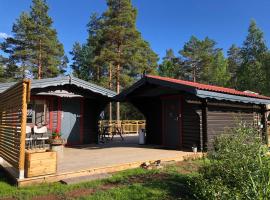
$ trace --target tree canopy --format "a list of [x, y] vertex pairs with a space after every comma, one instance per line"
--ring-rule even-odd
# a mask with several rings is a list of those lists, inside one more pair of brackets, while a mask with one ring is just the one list
[[240, 54], [242, 59], [242, 62], [239, 69], [238, 76], [238, 82], [237, 87], [242, 90], [251, 90], [255, 92], [259, 92], [261, 93], [265, 91], [266, 77], [264, 62], [267, 54], [269, 53], [264, 39], [263, 32], [257, 27], [256, 22], [252, 20], [248, 29], [248, 34], [241, 48]]
[[[121, 88], [125, 88], [136, 80], [140, 74], [147, 73], [156, 73], [158, 56], [151, 50], [149, 43], [144, 40], [136, 27], [137, 9], [133, 7], [130, 0], [107, 0], [107, 10], [99, 16], [97, 13], [91, 15], [89, 23], [87, 24], [88, 36], [86, 43], [80, 46], [83, 47], [88, 51], [79, 51], [82, 53], [76, 54], [78, 51], [78, 44], [74, 45], [72, 53], [74, 62], [72, 63], [81, 62], [81, 57], [87, 57], [80, 66], [83, 68], [87, 65], [88, 77], [84, 77], [84, 78], [103, 85], [107, 87], [109, 86], [109, 81], [110, 65], [111, 67], [111, 72], [112, 76], [113, 88], [116, 88], [118, 79]], [[77, 76], [76, 71], [75, 74]]]
[[65, 72], [65, 68], [68, 61], [66, 56], [64, 56], [64, 52], [63, 45], [59, 41], [57, 37], [57, 32], [52, 26], [53, 22], [52, 18], [48, 14], [49, 8], [45, 0], [33, 0], [30, 9], [30, 13], [23, 12], [13, 25], [12, 31], [13, 35], [12, 37], [8, 37], [1, 45], [2, 50], [10, 56], [8, 62], [17, 65], [19, 69], [17, 76], [21, 77], [25, 77], [26, 70], [32, 73], [32, 75], [36, 78], [54, 77]]
[[[179, 50], [179, 56], [175, 56], [172, 49], [166, 51], [166, 55], [163, 59], [162, 63], [159, 66], [158, 71], [161, 76], [166, 76], [209, 84], [235, 88], [241, 90], [249, 90], [267, 95], [270, 95], [270, 52], [267, 47], [264, 37], [263, 32], [259, 29], [254, 20], [253, 19], [250, 23], [247, 36], [242, 46], [239, 47], [234, 44], [227, 50], [227, 56], [224, 56], [222, 49], [217, 47], [217, 42], [207, 37], [201, 40], [194, 36], [193, 36], [186, 42], [181, 50]], [[181, 76], [177, 75], [180, 71]]]

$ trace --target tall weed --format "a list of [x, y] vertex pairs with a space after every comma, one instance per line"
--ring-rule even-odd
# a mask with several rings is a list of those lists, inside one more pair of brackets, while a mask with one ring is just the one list
[[200, 199], [248, 199], [257, 200], [270, 199], [270, 160], [268, 155], [267, 157], [268, 148], [263, 144], [258, 130], [251, 126], [241, 123], [238, 127], [227, 131], [221, 136], [217, 138], [214, 143], [214, 149], [208, 153], [207, 159], [208, 159], [200, 170], [200, 175], [190, 184], [194, 186], [194, 194], [195, 198]]

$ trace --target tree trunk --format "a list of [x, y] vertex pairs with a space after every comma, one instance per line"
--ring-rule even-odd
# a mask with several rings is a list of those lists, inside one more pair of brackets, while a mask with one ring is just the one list
[[101, 68], [97, 67], [97, 81], [101, 80], [100, 79], [100, 69]]
[[[109, 89], [112, 90], [112, 67], [110, 62], [109, 67]], [[112, 115], [112, 104], [110, 101], [109, 106], [109, 122], [111, 125]]]
[[193, 70], [193, 82], [196, 82], [196, 67], [194, 65]]
[[38, 79], [41, 79], [42, 77], [42, 70], [41, 57], [42, 59], [41, 52], [41, 40], [39, 40], [39, 52], [38, 67]]
[[[117, 74], [116, 81], [117, 79], [116, 84], [116, 91], [118, 95], [120, 92], [120, 64], [117, 64]], [[120, 119], [120, 102], [117, 102], [116, 107], [116, 115], [118, 116], [116, 116], [118, 123]]]

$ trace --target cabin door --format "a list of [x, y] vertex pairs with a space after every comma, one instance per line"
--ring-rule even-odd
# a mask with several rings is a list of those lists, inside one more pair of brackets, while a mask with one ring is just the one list
[[174, 148], [178, 148], [182, 146], [181, 135], [181, 99], [177, 96], [171, 96], [173, 97], [168, 97], [163, 99], [163, 144], [166, 146]]
[[80, 142], [80, 99], [67, 98], [63, 98], [62, 101], [62, 114], [61, 133], [63, 138], [66, 139], [68, 144], [70, 145], [75, 144], [79, 144]]

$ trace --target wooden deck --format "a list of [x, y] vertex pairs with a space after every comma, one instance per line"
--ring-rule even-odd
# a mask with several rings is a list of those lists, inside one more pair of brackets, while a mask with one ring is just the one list
[[21, 180], [17, 180], [19, 186], [23, 186], [46, 182], [55, 182], [63, 179], [102, 173], [110, 173], [138, 167], [145, 162], [153, 162], [160, 159], [162, 162], [171, 161], [180, 161], [188, 157], [199, 156], [191, 152], [186, 152], [175, 150], [160, 149], [158, 146], [138, 145], [137, 142], [137, 136], [126, 136], [123, 143], [118, 137], [112, 142], [105, 144], [81, 146], [70, 148], [64, 148], [64, 152], [58, 155], [58, 166], [56, 174], [30, 178], [26, 178]]

